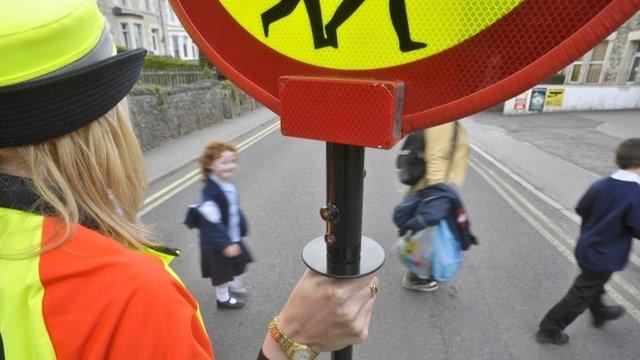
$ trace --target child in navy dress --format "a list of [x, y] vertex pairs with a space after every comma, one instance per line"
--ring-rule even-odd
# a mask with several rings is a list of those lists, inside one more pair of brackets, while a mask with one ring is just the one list
[[595, 327], [601, 327], [607, 322], [621, 317], [625, 312], [624, 307], [605, 305], [602, 300], [602, 296], [605, 292], [605, 285], [615, 271], [620, 271], [626, 266], [630, 252], [632, 237], [640, 238], [640, 137], [622, 142], [616, 151], [616, 162], [619, 168], [615, 173], [594, 183], [583, 196], [575, 209], [582, 219], [579, 238], [575, 250], [576, 259], [581, 271], [566, 296], [549, 311], [540, 323], [536, 338], [540, 343], [566, 344], [570, 337], [562, 331], [588, 308], [592, 316], [592, 322]]
[[240, 309], [245, 302], [237, 298], [246, 294], [247, 290], [243, 283], [241, 276], [245, 271], [247, 264], [252, 262], [252, 256], [241, 238], [247, 235], [247, 225], [246, 220], [239, 207], [238, 193], [231, 179], [236, 168], [237, 150], [233, 144], [219, 141], [214, 141], [206, 147], [200, 159], [200, 166], [205, 184], [202, 194], [202, 198], [197, 207], [200, 218], [199, 222], [202, 276], [211, 280], [216, 289], [217, 307], [221, 309]]

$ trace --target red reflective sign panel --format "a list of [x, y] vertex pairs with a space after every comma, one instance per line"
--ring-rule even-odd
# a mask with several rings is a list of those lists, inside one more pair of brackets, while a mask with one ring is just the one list
[[378, 80], [403, 83], [404, 99], [402, 118], [402, 134], [461, 118], [495, 105], [530, 88], [567, 65], [601, 41], [640, 9], [640, 0], [391, 0], [387, 1], [341, 0], [171, 0], [181, 21], [200, 48], [222, 73], [244, 90], [277, 113], [281, 113], [280, 79], [291, 76]]

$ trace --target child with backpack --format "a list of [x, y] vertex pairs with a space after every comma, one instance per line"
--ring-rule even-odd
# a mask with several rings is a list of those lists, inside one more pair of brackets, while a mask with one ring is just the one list
[[591, 312], [594, 327], [601, 327], [607, 322], [621, 317], [625, 312], [624, 307], [604, 305], [602, 298], [605, 293], [604, 287], [615, 271], [620, 271], [626, 266], [630, 252], [632, 237], [640, 238], [640, 137], [623, 141], [616, 150], [616, 163], [619, 169], [609, 177], [601, 179], [593, 184], [581, 198], [575, 210], [582, 217], [582, 221], [579, 238], [575, 250], [576, 259], [581, 271], [566, 295], [545, 316], [541, 322], [536, 337], [537, 342], [563, 345], [568, 342], [570, 336], [562, 331], [587, 309]]
[[[411, 187], [406, 198], [394, 209], [394, 221], [399, 228], [401, 237], [410, 231], [415, 233], [429, 227], [446, 226], [459, 245], [461, 250], [467, 250], [471, 244], [477, 244], [476, 238], [471, 234], [466, 213], [459, 195], [453, 186], [461, 186], [465, 176], [468, 163], [468, 142], [463, 127], [457, 122], [452, 122], [411, 134], [405, 140], [396, 164], [401, 182]], [[410, 268], [405, 274], [402, 284], [405, 288], [420, 291], [432, 291], [437, 289], [438, 281], [431, 274], [427, 276], [424, 272], [420, 274]], [[445, 220], [446, 225], [439, 225], [441, 220]]]
[[236, 167], [237, 149], [233, 144], [220, 141], [214, 141], [205, 148], [200, 159], [200, 165], [205, 185], [203, 189], [201, 201], [196, 205], [190, 208], [185, 223], [189, 228], [198, 227], [200, 232], [201, 270], [203, 278], [210, 278], [213, 285], [216, 289], [217, 305], [218, 309], [237, 309], [244, 306], [244, 301], [237, 297], [247, 294], [247, 290], [243, 283], [241, 276], [245, 271], [247, 264], [253, 261], [251, 254], [241, 238], [247, 235], [247, 222], [239, 206], [238, 193], [231, 180]]

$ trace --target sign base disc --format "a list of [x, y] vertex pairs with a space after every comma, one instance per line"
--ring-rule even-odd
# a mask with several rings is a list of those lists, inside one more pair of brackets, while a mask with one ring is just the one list
[[329, 277], [346, 279], [363, 277], [377, 271], [383, 264], [385, 260], [385, 254], [382, 246], [375, 241], [362, 235], [361, 242], [361, 252], [359, 261], [351, 264], [335, 264], [335, 268], [348, 269], [344, 275], [334, 273], [332, 264], [328, 264], [326, 246], [324, 237], [317, 238], [308, 243], [303, 250], [302, 257], [305, 264], [315, 272]]

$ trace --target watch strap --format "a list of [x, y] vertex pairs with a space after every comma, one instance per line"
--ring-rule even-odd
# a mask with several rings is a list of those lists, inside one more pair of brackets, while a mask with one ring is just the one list
[[311, 347], [307, 345], [297, 343], [286, 336], [281, 330], [276, 317], [275, 316], [268, 327], [268, 332], [276, 342], [281, 349], [285, 352], [290, 359], [292, 359], [295, 352], [301, 349], [307, 350], [313, 354], [312, 359], [316, 358], [318, 354]]

